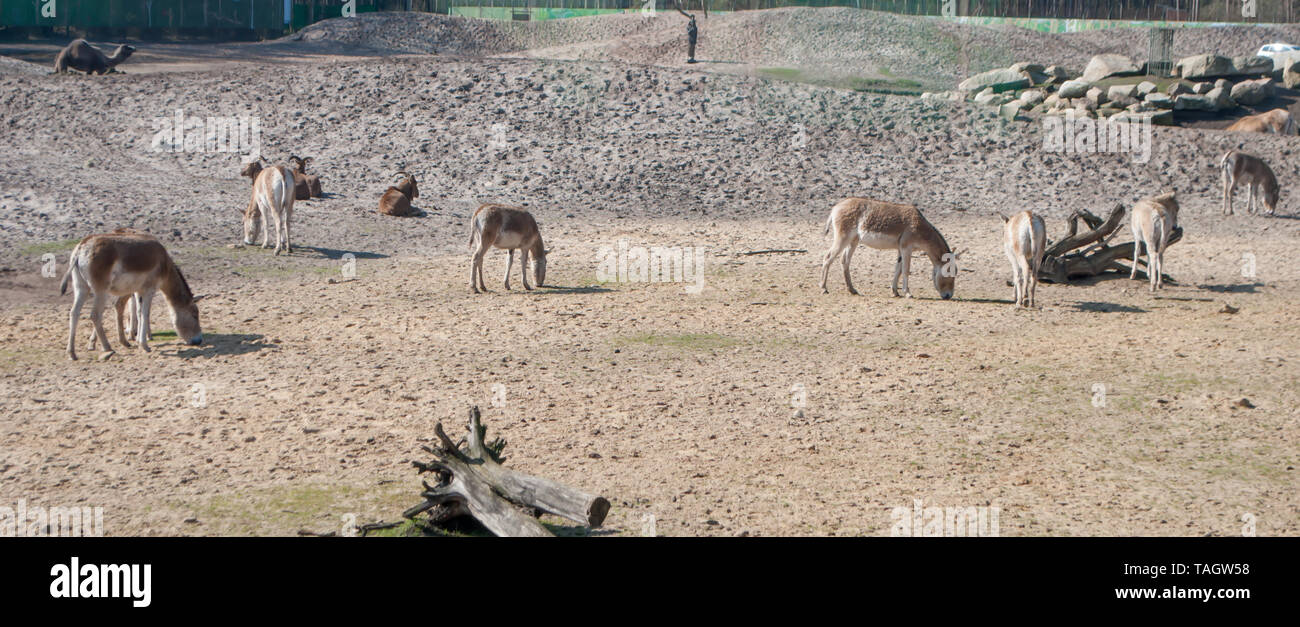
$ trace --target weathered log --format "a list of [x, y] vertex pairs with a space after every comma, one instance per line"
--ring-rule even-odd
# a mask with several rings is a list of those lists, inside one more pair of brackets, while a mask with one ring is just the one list
[[[1119, 227], [1126, 212], [1122, 205], [1115, 205], [1104, 220], [1086, 210], [1077, 210], [1069, 217], [1069, 230], [1065, 237], [1048, 247], [1039, 271], [1039, 279], [1054, 283], [1068, 283], [1070, 279], [1095, 276], [1110, 271], [1128, 273], [1130, 268], [1117, 262], [1121, 260], [1133, 260], [1136, 241], [1110, 246], [1109, 242], [1119, 231]], [[1172, 244], [1180, 240], [1183, 233], [1181, 226], [1171, 232], [1168, 244]], [[1079, 222], [1086, 224], [1088, 231], [1079, 234]], [[1079, 252], [1071, 252], [1081, 248], [1086, 248]]]
[[498, 536], [548, 536], [552, 534], [532, 517], [522, 512], [515, 504], [550, 513], [594, 527], [602, 525], [610, 507], [608, 499], [575, 490], [556, 482], [503, 468], [498, 452], [505, 442], [484, 443], [486, 428], [482, 425], [479, 409], [475, 407], [470, 410], [468, 434], [463, 447], [447, 436], [440, 423], [435, 426], [435, 433], [442, 444], [438, 448], [422, 447], [437, 457], [437, 461], [414, 464], [421, 473], [432, 472], [438, 475], [438, 485], [424, 484], [424, 502], [403, 513], [407, 519], [428, 511], [434, 523], [469, 514]]

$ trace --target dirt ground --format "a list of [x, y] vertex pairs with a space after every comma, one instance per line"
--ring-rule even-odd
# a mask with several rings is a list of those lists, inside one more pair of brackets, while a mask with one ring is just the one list
[[[362, 55], [319, 47], [293, 65], [242, 57], [232, 64], [98, 77], [49, 76], [0, 70], [0, 340], [0, 505], [103, 506], [107, 535], [277, 535], [389, 519], [418, 501], [419, 479], [411, 465], [439, 422], [460, 431], [470, 405], [482, 406], [490, 437], [505, 437], [507, 465], [605, 495], [614, 505], [602, 534], [696, 535], [888, 535], [896, 506], [999, 507], [1001, 535], [1239, 535], [1250, 519], [1261, 536], [1300, 534], [1299, 291], [1293, 137], [1249, 137], [1251, 150], [1272, 163], [1284, 187], [1278, 216], [1220, 215], [1216, 159], [1248, 138], [1207, 128], [1156, 128], [1147, 164], [1124, 155], [1047, 153], [1037, 124], [1000, 122], [973, 108], [618, 60]], [[95, 360], [79, 327], [81, 361], [65, 359], [69, 299], [57, 287], [76, 238], [120, 225], [147, 229], [164, 239], [202, 300], [203, 346], [181, 345], [159, 305], [152, 354], [122, 348], [108, 361]], [[1127, 276], [1039, 288], [1040, 311], [1015, 310], [997, 214], [1031, 208], [1046, 215], [1049, 239], [1061, 236], [1073, 208], [1105, 210], [1166, 188], [1178, 189], [1185, 237], [1165, 257], [1175, 283], [1156, 296]], [[296, 205], [292, 256], [238, 245], [238, 216], [249, 194], [234, 154], [150, 152], [151, 122], [177, 108], [192, 116], [256, 115], [266, 156], [312, 155], [328, 196]], [[819, 289], [825, 215], [848, 194], [915, 202], [963, 255], [954, 300], [938, 300], [925, 258], [913, 261], [911, 300], [889, 297], [890, 253], [861, 248], [854, 260], [855, 298], [833, 266], [827, 295]], [[551, 250], [546, 288], [502, 290], [503, 253], [488, 257], [489, 295], [468, 293], [468, 215], [482, 200], [528, 203]], [[600, 250], [627, 245], [702, 248], [703, 292], [689, 294], [684, 283], [601, 282]], [[373, 206], [398, 167], [421, 177], [420, 218], [376, 216]]]

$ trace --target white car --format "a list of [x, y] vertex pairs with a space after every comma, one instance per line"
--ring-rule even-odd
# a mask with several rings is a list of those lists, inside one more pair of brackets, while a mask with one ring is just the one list
[[1300, 46], [1282, 43], [1273, 43], [1262, 46], [1257, 53], [1257, 56], [1272, 57], [1282, 56], [1282, 53], [1300, 53]]

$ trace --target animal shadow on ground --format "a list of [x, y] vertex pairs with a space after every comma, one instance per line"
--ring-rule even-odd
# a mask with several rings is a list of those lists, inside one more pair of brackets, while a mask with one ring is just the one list
[[345, 254], [349, 254], [353, 255], [355, 259], [376, 259], [387, 258], [388, 255], [377, 253], [342, 250], [318, 247], [297, 245], [294, 250], [301, 251], [311, 251], [321, 258], [336, 260], [342, 259]]
[[1198, 288], [1216, 293], [1258, 293], [1258, 288], [1263, 287], [1265, 284], [1258, 282], [1253, 283], [1231, 284], [1199, 285]]
[[191, 347], [187, 346], [176, 352], [177, 356], [185, 358], [200, 357], [211, 357], [219, 355], [242, 355], [269, 349], [276, 349], [278, 345], [264, 342], [265, 336], [258, 334], [204, 334], [202, 345]]
[[970, 298], [968, 299], [958, 299], [962, 302], [985, 304], [1003, 305], [1014, 304], [1014, 300], [1007, 299], [985, 298]]
[[1114, 303], [1110, 303], [1090, 301], [1077, 301], [1072, 304], [1076, 310], [1081, 311], [1103, 313], [1112, 313], [1116, 312], [1129, 313], [1147, 313], [1147, 310], [1136, 307]]
[[540, 286], [542, 289], [538, 293], [545, 294], [582, 294], [605, 293], [611, 292], [611, 289], [599, 286], [551, 286]]

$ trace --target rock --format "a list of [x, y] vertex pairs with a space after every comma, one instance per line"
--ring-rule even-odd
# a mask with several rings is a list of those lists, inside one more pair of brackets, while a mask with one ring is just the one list
[[1192, 93], [1192, 89], [1183, 82], [1179, 81], [1170, 83], [1167, 87], [1164, 93], [1172, 97], [1182, 94], [1188, 93]]
[[1174, 110], [1203, 110], [1208, 111], [1214, 109], [1213, 102], [1206, 95], [1181, 94], [1174, 98]]
[[1076, 77], [1075, 74], [1058, 65], [1052, 65], [1044, 68], [1044, 73], [1053, 78], [1055, 82], [1064, 82]]
[[1024, 104], [1026, 108], [1031, 108], [1046, 101], [1046, 95], [1043, 91], [1037, 90], [1026, 90], [1020, 94], [1018, 100]]
[[1174, 120], [1173, 111], [1169, 110], [1162, 110], [1160, 111], [1124, 111], [1108, 118], [1113, 122], [1141, 122], [1144, 120], [1150, 120], [1152, 124], [1163, 125], [1174, 125]]
[[978, 93], [972, 100], [977, 104], [989, 104], [994, 99], [996, 95], [993, 89], [991, 88], [986, 88]]
[[999, 116], [1007, 120], [1015, 120], [1024, 107], [1023, 103], [1019, 101], [1012, 101], [1001, 105], [999, 108]]
[[1088, 90], [1085, 97], [1095, 106], [1098, 107], [1104, 104], [1108, 101], [1106, 93], [1100, 87], [1093, 87]]
[[1246, 105], [1255, 105], [1274, 97], [1274, 85], [1271, 78], [1260, 78], [1262, 79], [1242, 81], [1231, 87], [1230, 96], [1235, 103]]
[[1158, 92], [1152, 92], [1145, 97], [1145, 102], [1150, 106], [1161, 109], [1173, 109], [1174, 105], [1174, 99], [1170, 96], [1166, 94]]
[[1062, 98], [1076, 98], [1084, 96], [1091, 86], [1090, 82], [1077, 79], [1067, 81], [1061, 85], [1057, 93]]
[[1221, 78], [1214, 81], [1214, 88], [1221, 88], [1230, 91], [1232, 86], [1232, 82]]
[[1116, 107], [1127, 108], [1136, 104], [1142, 104], [1135, 97], [1123, 95], [1122, 93], [1108, 99], [1108, 103]]
[[1044, 65], [1028, 62], [1014, 63], [1009, 69], [1021, 73], [1033, 73], [1044, 74]]
[[1090, 82], [1094, 82], [1110, 76], [1139, 73], [1140, 69], [1130, 58], [1117, 54], [1103, 54], [1092, 57], [1082, 75], [1082, 79]]
[[1283, 85], [1288, 89], [1295, 89], [1300, 86], [1300, 60], [1297, 61], [1287, 66], [1282, 74]]
[[1042, 103], [1045, 108], [1051, 109], [1057, 106], [1062, 100], [1057, 94], [1051, 94], [1044, 99]]
[[1136, 87], [1136, 92], [1138, 96], [1145, 96], [1156, 91], [1157, 89], [1157, 85], [1149, 81], [1141, 81]]
[[995, 93], [1025, 88], [1030, 86], [1030, 80], [1019, 72], [1008, 68], [993, 70], [972, 76], [959, 84], [958, 89], [963, 92], [972, 93], [990, 89]]
[[1114, 99], [1123, 97], [1134, 98], [1137, 92], [1137, 85], [1131, 84], [1127, 85], [1115, 85], [1110, 87], [1107, 92], [1108, 98]]
[[1202, 82], [1192, 85], [1192, 93], [1199, 95], [1204, 95], [1214, 88], [1214, 84], [1207, 82]]
[[1204, 54], [1183, 58], [1175, 64], [1175, 75], [1188, 80], [1202, 79], [1233, 75], [1235, 71], [1232, 59], [1219, 55]]
[[1235, 107], [1237, 105], [1231, 100], [1229, 90], [1221, 87], [1216, 87], [1205, 95], [1211, 102], [1214, 110], [1219, 111]]
[[1274, 68], [1274, 63], [1272, 58], [1252, 55], [1251, 56], [1237, 57], [1233, 59], [1233, 64], [1236, 75], [1247, 76], [1262, 76], [1271, 74]]
[[1275, 53], [1272, 58], [1273, 71], [1269, 74], [1276, 82], [1282, 82], [1284, 79], [1285, 70], [1295, 63], [1300, 62], [1300, 51], [1291, 51], [1285, 52]]

